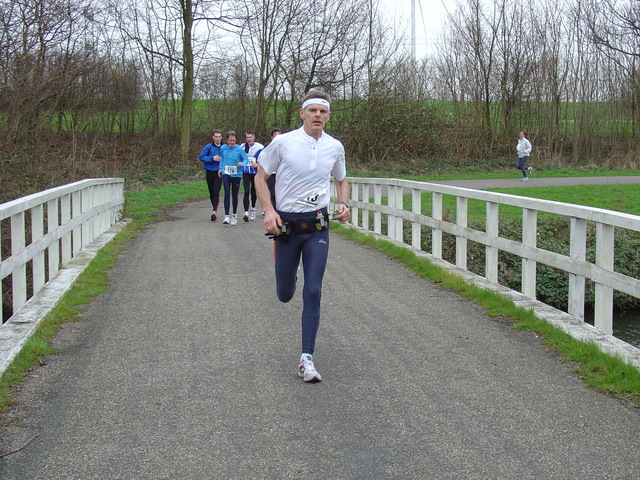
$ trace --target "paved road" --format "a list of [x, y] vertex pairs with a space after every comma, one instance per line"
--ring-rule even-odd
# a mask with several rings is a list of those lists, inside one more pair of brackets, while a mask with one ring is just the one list
[[271, 242], [262, 235], [260, 221], [231, 227], [209, 222], [207, 201], [180, 208], [168, 219], [139, 234], [110, 273], [110, 289], [87, 307], [80, 322], [66, 325], [55, 341], [63, 353], [48, 359], [46, 365], [33, 371], [19, 394], [20, 406], [5, 417], [0, 446], [0, 477], [4, 479], [450, 479], [608, 479], [637, 478], [640, 467], [640, 411], [590, 389], [531, 333], [511, 330], [503, 321], [485, 316], [481, 308], [417, 276], [380, 253], [332, 234], [316, 360], [324, 382], [305, 385], [294, 372], [299, 354], [300, 293], [288, 304], [279, 304], [274, 295]]

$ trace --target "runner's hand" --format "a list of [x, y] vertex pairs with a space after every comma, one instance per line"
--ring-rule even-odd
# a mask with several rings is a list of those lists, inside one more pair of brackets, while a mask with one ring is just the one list
[[270, 210], [265, 212], [265, 215], [263, 223], [266, 233], [277, 236], [281, 234], [280, 228], [282, 225], [282, 219], [275, 210]]
[[334, 218], [342, 224], [346, 224], [350, 217], [350, 210], [347, 206], [343, 204], [339, 204], [338, 207], [338, 213]]

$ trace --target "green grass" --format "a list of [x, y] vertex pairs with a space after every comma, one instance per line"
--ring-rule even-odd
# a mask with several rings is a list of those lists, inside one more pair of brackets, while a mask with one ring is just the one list
[[[584, 185], [559, 187], [499, 188], [487, 190], [489, 191], [595, 207], [607, 209], [636, 215], [640, 215], [640, 189], [637, 185], [629, 184], [620, 185]], [[464, 171], [449, 174], [414, 177], [396, 177], [404, 179], [416, 181], [491, 179], [518, 178], [515, 170], [484, 172], [473, 169], [473, 173]], [[635, 176], [640, 175], [640, 171], [636, 170], [575, 169], [563, 168], [558, 168], [536, 172], [541, 176], [553, 178], [574, 177], [609, 176]], [[468, 217], [470, 222], [484, 222], [486, 211], [485, 202], [470, 200], [468, 204]], [[447, 213], [455, 219], [456, 203], [455, 196], [443, 195], [443, 212]], [[501, 206], [500, 213], [502, 217], [512, 219], [521, 219], [521, 209], [515, 207]], [[422, 194], [422, 212], [431, 213], [432, 205], [432, 194]], [[411, 210], [411, 196], [405, 196], [404, 203], [405, 209]], [[386, 204], [385, 198], [382, 204]]]
[[523, 188], [501, 189], [491, 189], [491, 191], [568, 203], [607, 209], [636, 215], [640, 215], [640, 188], [633, 184], [620, 184], [618, 185], [584, 185], [561, 187], [536, 187], [527, 189]]
[[407, 249], [362, 233], [354, 228], [343, 226], [333, 221], [332, 226], [333, 231], [342, 234], [352, 241], [375, 248], [391, 258], [404, 264], [416, 274], [440, 285], [483, 306], [488, 316], [505, 318], [513, 322], [513, 328], [530, 330], [543, 338], [542, 343], [555, 350], [575, 365], [574, 371], [590, 386], [602, 392], [630, 401], [636, 406], [640, 406], [640, 371], [634, 367], [627, 364], [618, 358], [601, 352], [595, 345], [578, 341], [550, 324], [538, 318], [530, 311], [516, 306], [508, 298], [466, 283], [459, 277], [450, 273]]
[[[140, 99], [133, 104], [121, 107], [119, 111], [91, 113], [77, 111], [67, 112], [61, 117], [55, 112], [50, 112], [50, 123], [52, 128], [70, 129], [75, 122], [75, 128], [87, 128], [115, 133], [132, 129], [138, 132], [147, 131], [151, 128], [152, 108], [152, 100]], [[606, 102], [561, 102], [558, 108], [560, 119], [559, 131], [566, 134], [575, 133], [575, 125], [584, 125], [574, 120], [580, 116], [580, 111], [586, 109], [591, 117], [602, 119], [597, 125], [588, 125], [593, 133], [608, 134], [612, 133], [629, 134], [630, 124], [627, 119], [611, 120], [611, 111], [620, 112], [619, 106]], [[255, 101], [244, 101], [221, 99], [194, 99], [192, 121], [193, 125], [209, 125], [216, 112], [236, 107], [250, 112], [255, 106]], [[470, 101], [459, 103], [446, 100], [427, 100], [418, 102], [404, 102], [408, 107], [429, 106], [449, 118], [461, 118], [477, 112], [478, 104]], [[161, 128], [165, 129], [174, 122], [181, 109], [182, 100], [163, 99], [158, 101], [156, 107]], [[548, 116], [555, 117], [556, 105], [542, 103], [538, 105], [543, 109], [538, 116], [533, 116], [527, 120], [530, 132], [543, 131], [550, 129]], [[288, 99], [266, 105], [268, 111], [274, 111], [273, 118], [285, 118], [288, 105]], [[341, 110], [352, 111], [353, 103], [349, 100], [343, 101], [335, 100], [334, 117], [339, 119]], [[498, 118], [505, 106], [499, 102], [490, 102], [491, 118]], [[6, 125], [6, 117], [0, 114], [0, 125]], [[517, 124], [518, 120], [517, 116], [511, 120]]]
[[[485, 171], [471, 167], [464, 171], [453, 173], [449, 173], [438, 175], [431, 175], [415, 177], [402, 177], [407, 179], [421, 181], [446, 180], [460, 180], [518, 178], [519, 173], [515, 168], [507, 170]], [[540, 170], [536, 169], [536, 175], [553, 178], [580, 177], [611, 176], [635, 176], [640, 175], [640, 170], [625, 170], [621, 169], [611, 170], [596, 168], [575, 169], [567, 168], [558, 168]]]
[[[620, 185], [585, 185], [557, 187], [509, 188], [489, 189], [488, 191], [574, 204], [606, 209], [640, 216], [640, 188], [634, 184], [622, 184]], [[484, 222], [486, 214], [486, 202], [470, 199], [468, 203], [468, 218], [470, 222]], [[456, 204], [456, 197], [449, 195], [443, 195], [443, 211], [451, 218], [455, 218]], [[512, 219], [521, 219], [522, 212], [521, 208], [502, 205], [500, 209], [501, 218]], [[432, 210], [432, 195], [426, 192], [422, 197], [422, 212], [429, 214]], [[404, 209], [411, 210], [411, 196], [404, 196]], [[540, 213], [540, 217], [556, 215]], [[386, 199], [382, 202], [386, 205]]]

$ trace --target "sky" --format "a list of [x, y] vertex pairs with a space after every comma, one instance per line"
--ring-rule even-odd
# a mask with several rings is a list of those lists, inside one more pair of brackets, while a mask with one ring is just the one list
[[[428, 53], [432, 47], [435, 37], [442, 31], [442, 24], [446, 17], [447, 10], [453, 11], [457, 0], [415, 0], [416, 4], [416, 50], [417, 58], [420, 58]], [[411, 30], [410, 26], [411, 18], [411, 6], [412, 0], [380, 0], [380, 4], [386, 13], [391, 18], [395, 18], [401, 31], [405, 31], [406, 45], [409, 50], [411, 46]]]

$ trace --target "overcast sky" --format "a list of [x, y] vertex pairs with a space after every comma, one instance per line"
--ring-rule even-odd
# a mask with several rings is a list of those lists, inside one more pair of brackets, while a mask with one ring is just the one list
[[[447, 10], [454, 11], [456, 0], [416, 0], [416, 49], [418, 58], [425, 55], [431, 47], [435, 37], [442, 31], [442, 24], [446, 17]], [[411, 6], [412, 0], [380, 0], [380, 4], [391, 18], [395, 18], [399, 27], [399, 31], [404, 32], [407, 49], [411, 49]]]

